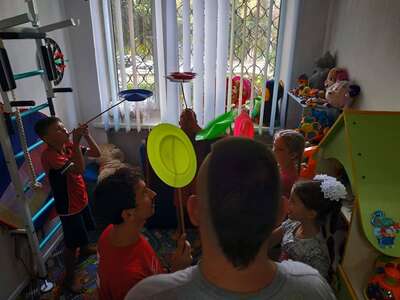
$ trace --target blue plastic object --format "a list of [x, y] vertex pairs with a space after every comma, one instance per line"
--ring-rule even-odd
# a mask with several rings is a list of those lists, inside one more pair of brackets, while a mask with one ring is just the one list
[[138, 102], [143, 101], [149, 97], [150, 97], [154, 94], [151, 91], [143, 89], [131, 89], [127, 90], [124, 90], [119, 92], [119, 96], [123, 98], [128, 101], [133, 102]]

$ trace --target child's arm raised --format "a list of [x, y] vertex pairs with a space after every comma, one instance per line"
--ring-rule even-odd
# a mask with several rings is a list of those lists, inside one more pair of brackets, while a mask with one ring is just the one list
[[89, 157], [98, 157], [101, 155], [99, 146], [97, 144], [93, 138], [90, 134], [89, 130], [87, 125], [82, 125], [85, 129], [83, 133], [83, 135], [88, 144], [89, 148], [87, 152], [86, 152]]
[[74, 173], [78, 173], [82, 174], [84, 172], [85, 168], [84, 158], [83, 155], [80, 144], [80, 141], [86, 129], [84, 126], [77, 127], [79, 128], [74, 129], [72, 133], [73, 137], [73, 148], [72, 146], [73, 153], [71, 158], [71, 162], [74, 164], [68, 169]]

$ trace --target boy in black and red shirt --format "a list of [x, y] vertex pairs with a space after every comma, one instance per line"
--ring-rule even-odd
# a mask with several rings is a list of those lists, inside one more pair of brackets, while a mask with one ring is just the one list
[[[79, 292], [79, 289], [73, 286], [74, 270], [76, 252], [79, 248], [82, 256], [96, 253], [96, 250], [88, 246], [88, 230], [94, 230], [94, 221], [88, 205], [88, 197], [84, 180], [82, 175], [85, 168], [84, 155], [95, 157], [100, 156], [100, 151], [98, 146], [89, 133], [87, 125], [82, 125], [72, 131], [72, 141], [70, 141], [69, 134], [60, 119], [53, 117], [47, 117], [38, 121], [35, 126], [35, 130], [38, 136], [47, 144], [47, 148], [43, 151], [41, 159], [43, 167], [48, 177], [51, 186], [55, 201], [55, 208], [61, 220], [66, 248], [64, 252], [65, 262], [65, 277], [64, 286], [74, 292]], [[89, 148], [81, 146], [80, 143], [82, 136], [87, 141]]]

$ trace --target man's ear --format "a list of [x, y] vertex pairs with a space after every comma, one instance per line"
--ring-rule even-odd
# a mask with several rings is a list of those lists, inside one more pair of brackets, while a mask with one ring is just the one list
[[124, 209], [121, 213], [121, 218], [122, 218], [124, 222], [128, 222], [134, 218], [135, 210], [133, 209]]
[[195, 226], [199, 226], [200, 222], [200, 206], [199, 197], [196, 195], [191, 195], [188, 200], [187, 203], [187, 207], [188, 213], [191, 223]]

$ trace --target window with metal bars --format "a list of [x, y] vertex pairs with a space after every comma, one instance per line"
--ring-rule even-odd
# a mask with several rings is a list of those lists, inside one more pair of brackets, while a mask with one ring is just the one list
[[[164, 80], [169, 70], [166, 62], [168, 55], [164, 55], [160, 58], [159, 51], [160, 43], [156, 30], [157, 22], [161, 22], [156, 15], [157, 0], [109, 0], [110, 17], [107, 21], [111, 29], [111, 45], [113, 59], [111, 69], [115, 71], [117, 81], [115, 87], [120, 90], [132, 88], [142, 88], [154, 91], [154, 97], [142, 103], [136, 104], [128, 103], [120, 107], [118, 114], [110, 113], [109, 118], [118, 118], [122, 124], [151, 125], [163, 121], [177, 122], [177, 113], [171, 118], [163, 118], [163, 113], [168, 105], [168, 83], [164, 95], [159, 91], [163, 89], [159, 84], [160, 80]], [[225, 31], [227, 38], [224, 66], [226, 79], [238, 76], [248, 79], [251, 84], [251, 98], [261, 95], [266, 80], [272, 79], [274, 74], [280, 11], [280, 0], [213, 0], [217, 8], [223, 1], [228, 10], [224, 11], [229, 29]], [[158, 3], [163, 17], [162, 23], [157, 25], [162, 28], [163, 46], [165, 53], [169, 51], [166, 21], [171, 22], [171, 18], [166, 15], [166, 5], [175, 5], [176, 11], [176, 33], [177, 71], [190, 71], [197, 72], [193, 56], [197, 41], [192, 34], [195, 20], [194, 13], [194, 1], [208, 2], [204, 0], [168, 0]], [[199, 115], [203, 116], [206, 100], [195, 95], [193, 87], [194, 83], [187, 83], [184, 90], [194, 111], [203, 110]], [[226, 90], [224, 99], [216, 101], [224, 101], [225, 111], [229, 108], [228, 95], [232, 93], [232, 86], [228, 84], [214, 88]], [[159, 59], [165, 64], [164, 74], [160, 74]], [[206, 123], [210, 117], [200, 117], [200, 124]], [[167, 97], [166, 104], [160, 105], [163, 97]], [[206, 3], [202, 7], [207, 21], [207, 9], [203, 9]], [[218, 109], [210, 115], [216, 117]], [[201, 103], [194, 104], [201, 98]], [[177, 91], [178, 99], [181, 91]]]

